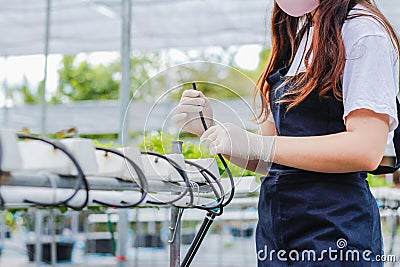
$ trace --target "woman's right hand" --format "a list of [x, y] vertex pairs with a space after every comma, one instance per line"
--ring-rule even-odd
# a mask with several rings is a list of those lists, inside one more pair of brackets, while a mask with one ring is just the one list
[[213, 125], [213, 114], [211, 105], [209, 99], [203, 95], [203, 93], [199, 91], [191, 89], [183, 92], [181, 99], [176, 109], [172, 118], [173, 122], [181, 128], [196, 135], [201, 136], [205, 130], [201, 121], [199, 113], [202, 110], [207, 126], [210, 127]]

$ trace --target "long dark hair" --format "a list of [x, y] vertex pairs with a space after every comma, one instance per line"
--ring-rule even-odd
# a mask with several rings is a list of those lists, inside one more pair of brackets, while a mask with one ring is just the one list
[[[320, 0], [320, 4], [317, 9], [315, 20], [323, 23], [316, 23], [310, 49], [305, 56], [306, 68], [306, 72], [295, 81], [298, 85], [303, 84], [297, 89], [286, 93], [285, 98], [281, 101], [289, 103], [288, 110], [294, 107], [301, 102], [313, 91], [318, 89], [321, 97], [331, 90], [336, 98], [341, 99], [340, 78], [344, 70], [346, 58], [346, 53], [341, 34], [343, 24], [346, 19], [351, 19], [362, 16], [368, 16], [373, 18], [379, 22], [389, 34], [392, 42], [398, 53], [400, 46], [396, 34], [394, 30], [388, 21], [371, 0]], [[270, 87], [266, 79], [271, 72], [278, 69], [289, 65], [293, 59], [300, 41], [298, 37], [303, 35], [306, 29], [304, 25], [304, 18], [297, 18], [287, 15], [275, 2], [272, 17], [272, 48], [269, 62], [258, 81], [256, 95], [258, 91], [261, 98], [261, 110], [256, 120], [265, 121], [269, 114], [268, 106]], [[356, 4], [360, 4], [368, 10], [368, 14], [361, 12], [351, 16], [347, 16], [348, 10]], [[312, 51], [313, 57], [312, 63], [308, 64]]]

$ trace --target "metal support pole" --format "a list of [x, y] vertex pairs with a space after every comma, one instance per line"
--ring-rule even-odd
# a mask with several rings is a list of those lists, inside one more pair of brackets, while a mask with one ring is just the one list
[[41, 124], [40, 122], [41, 128], [41, 134], [43, 137], [46, 133], [46, 87], [47, 79], [48, 57], [49, 50], [50, 30], [51, 8], [51, 0], [47, 0], [46, 10], [46, 14], [45, 35], [45, 42], [44, 57], [45, 55], [44, 69], [43, 88], [41, 94]]
[[181, 212], [179, 208], [175, 207], [171, 207], [171, 224], [169, 229], [171, 230], [170, 247], [170, 267], [179, 267], [180, 265], [180, 237], [181, 233], [180, 232], [181, 228], [180, 213]]
[[2, 245], [5, 239], [6, 235], [6, 231], [5, 216], [5, 211], [1, 211], [0, 214], [0, 245]]
[[[171, 224], [169, 228], [171, 231], [171, 235], [169, 243], [170, 243], [170, 267], [179, 267], [180, 265], [180, 252], [181, 220], [181, 218], [182, 210], [176, 207], [171, 207]], [[181, 154], [182, 152], [182, 142], [180, 141], [176, 141], [172, 142], [172, 153], [177, 154]]]
[[391, 241], [389, 247], [388, 255], [392, 255], [394, 251], [396, 235], [397, 230], [398, 226], [399, 218], [399, 210], [397, 209], [393, 209], [392, 212], [392, 222], [391, 237]]
[[122, 267], [126, 266], [127, 256], [127, 252], [128, 230], [128, 226], [129, 224], [128, 219], [128, 215], [127, 210], [123, 209], [119, 209], [118, 212], [119, 217], [117, 225], [118, 238], [117, 243], [117, 248], [116, 255], [118, 262], [118, 267]]
[[223, 265], [224, 254], [223, 256], [224, 248], [224, 224], [220, 223], [219, 222], [220, 232], [220, 241], [218, 257], [218, 266], [220, 267], [224, 266]]
[[[3, 108], [3, 125], [6, 129], [8, 126], [9, 114], [9, 110], [7, 104], [8, 99], [9, 95], [9, 91], [8, 86], [7, 76], [6, 75], [3, 83], [4, 89], [5, 102]], [[6, 65], [7, 60], [7, 56], [4, 57], [5, 65]]]
[[[83, 251], [85, 255], [86, 251], [90, 251], [91, 246], [88, 244], [93, 244], [96, 242], [88, 242], [88, 241], [90, 237], [88, 233], [93, 232], [95, 232], [94, 231], [91, 226], [91, 224], [88, 219], [90, 214], [91, 214], [91, 211], [87, 210], [88, 211], [83, 211], [84, 220], [83, 229], [84, 234], [85, 238], [86, 247]], [[83, 266], [88, 266], [88, 257], [83, 257]]]
[[[148, 231], [147, 231], [150, 235], [151, 236], [150, 245], [151, 247], [155, 247], [157, 245], [156, 232], [156, 222], [154, 221], [149, 221], [147, 225]], [[154, 217], [155, 219], [157, 215], [155, 213]], [[153, 259], [154, 261], [154, 258]]]
[[71, 211], [71, 227], [72, 235], [75, 236], [78, 234], [79, 230], [79, 212], [75, 211]]
[[36, 236], [35, 245], [35, 258], [36, 266], [40, 267], [41, 266], [42, 258], [42, 240], [41, 240], [43, 229], [43, 224], [42, 211], [39, 209], [37, 209], [35, 213], [35, 232]]
[[57, 247], [56, 232], [55, 213], [54, 209], [51, 209], [50, 211], [49, 218], [49, 222], [51, 234], [51, 263], [52, 267], [54, 267], [56, 266], [57, 256], [56, 245]]
[[129, 139], [129, 129], [128, 120], [124, 121], [125, 116], [130, 100], [130, 88], [131, 84], [130, 79], [131, 64], [130, 60], [131, 46], [131, 0], [122, 0], [122, 20], [121, 43], [121, 80], [119, 93], [120, 109], [120, 133], [119, 140], [121, 144], [125, 145]]
[[[135, 209], [135, 220], [136, 232], [134, 236], [135, 240], [133, 241], [136, 242], [136, 240], [141, 234], [142, 233], [141, 228], [141, 224], [139, 220], [139, 215], [140, 209]], [[139, 246], [135, 246], [134, 249], [134, 267], [138, 267], [139, 265]]]

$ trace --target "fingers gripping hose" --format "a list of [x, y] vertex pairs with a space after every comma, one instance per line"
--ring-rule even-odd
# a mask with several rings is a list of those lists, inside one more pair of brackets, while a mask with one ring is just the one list
[[[207, 232], [210, 227], [216, 216], [222, 215], [223, 211], [223, 207], [227, 206], [232, 200], [234, 196], [234, 182], [232, 174], [225, 160], [222, 155], [218, 154], [218, 156], [222, 163], [229, 177], [230, 181], [231, 189], [229, 197], [226, 201], [221, 203], [219, 206], [219, 211], [217, 214], [209, 211], [204, 219], [202, 224], [191, 245], [180, 267], [189, 267], [194, 258]], [[206, 131], [208, 128], [205, 121], [202, 111], [198, 112], [204, 128]], [[195, 83], [192, 83], [193, 89], [197, 90]]]

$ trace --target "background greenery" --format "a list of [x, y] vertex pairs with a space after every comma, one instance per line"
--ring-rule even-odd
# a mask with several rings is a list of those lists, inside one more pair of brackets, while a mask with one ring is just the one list
[[[108, 64], [102, 64], [94, 65], [85, 60], [79, 61], [77, 55], [65, 55], [62, 60], [59, 67], [58, 72], [59, 79], [56, 91], [51, 93], [49, 104], [64, 103], [86, 100], [113, 100], [118, 99], [118, 93], [120, 84], [121, 68], [120, 60], [118, 59]], [[202, 61], [207, 61], [224, 64], [233, 67], [225, 76], [220, 78], [220, 82], [233, 89], [242, 96], [250, 96], [254, 88], [245, 88], [249, 85], [243, 86], [243, 77], [238, 77], [237, 70], [248, 76], [251, 80], [255, 82], [262, 71], [268, 59], [269, 54], [269, 50], [263, 50], [259, 55], [259, 64], [257, 68], [251, 71], [242, 69], [236, 65], [234, 60], [236, 53], [228, 49], [222, 49], [217, 53], [209, 53], [203, 52], [194, 56], [187, 52], [181, 52], [186, 54], [187, 62]], [[134, 52], [131, 57], [131, 91], [132, 95], [143, 83], [161, 71], [165, 69], [165, 61], [159, 53], [151, 52]], [[2, 86], [6, 87], [10, 98], [14, 101], [21, 95], [25, 104], [38, 104], [40, 101], [40, 96], [43, 89], [43, 82], [32, 86], [25, 77], [21, 84], [12, 86], [5, 84]], [[181, 83], [185, 83], [185, 77], [189, 75], [197, 80], [207, 81], [211, 77], [218, 77], [218, 66], [212, 67], [203, 70], [182, 68], [179, 73]], [[205, 93], [210, 97], [225, 98], [232, 98], [238, 97], [227, 90], [216, 90], [210, 85], [203, 85], [201, 89]], [[155, 95], [157, 90], [163, 90], [168, 87], [166, 80], [160, 80], [157, 85], [152, 87], [150, 91], [143, 95], [138, 95], [138, 99], [143, 98], [151, 99]], [[175, 91], [171, 98], [178, 99], [181, 91]]]

